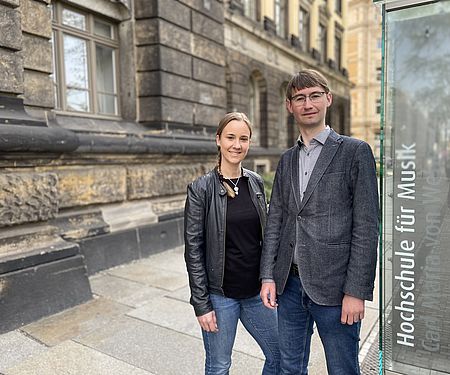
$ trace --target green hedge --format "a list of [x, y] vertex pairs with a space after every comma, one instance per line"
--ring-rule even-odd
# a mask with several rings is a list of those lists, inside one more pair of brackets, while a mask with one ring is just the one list
[[266, 197], [267, 203], [269, 203], [272, 191], [273, 184], [275, 173], [276, 172], [267, 172], [263, 174], [262, 173], [262, 177], [264, 182], [264, 186]]

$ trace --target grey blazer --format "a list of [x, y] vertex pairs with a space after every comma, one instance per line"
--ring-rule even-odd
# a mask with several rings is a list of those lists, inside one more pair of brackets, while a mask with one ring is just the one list
[[299, 250], [299, 273], [304, 290], [315, 303], [322, 305], [341, 305], [344, 293], [365, 300], [372, 300], [376, 265], [379, 224], [379, 205], [375, 162], [370, 146], [363, 141], [340, 135], [331, 130], [318, 159], [302, 200], [299, 193], [299, 148], [296, 144], [282, 155], [277, 168], [273, 187], [264, 239], [260, 278], [265, 279], [275, 279], [277, 294], [282, 294], [288, 277], [296, 245]]

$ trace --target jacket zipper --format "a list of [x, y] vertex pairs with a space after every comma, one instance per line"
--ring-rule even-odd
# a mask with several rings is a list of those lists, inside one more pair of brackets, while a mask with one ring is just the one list
[[223, 221], [223, 231], [222, 235], [223, 239], [223, 250], [222, 269], [221, 282], [220, 286], [223, 293], [223, 287], [225, 268], [226, 246], [226, 225], [227, 205], [227, 193], [223, 196], [225, 197], [223, 205], [224, 205], [224, 211], [223, 209], [224, 214]]
[[[262, 209], [259, 203], [259, 201], [263, 195], [264, 194], [258, 193], [254, 193], [256, 192], [252, 189], [252, 185], [250, 179], [250, 177], [248, 181], [249, 186], [250, 194], [252, 202], [257, 210], [259, 218], [261, 229], [261, 234], [263, 239], [264, 233], [263, 216], [261, 211]], [[256, 203], [255, 200], [255, 195], [256, 197]]]

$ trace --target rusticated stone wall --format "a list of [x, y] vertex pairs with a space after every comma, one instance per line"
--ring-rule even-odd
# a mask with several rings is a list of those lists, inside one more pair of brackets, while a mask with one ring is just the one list
[[0, 174], [0, 227], [5, 227], [34, 222], [44, 222], [56, 217], [61, 209], [75, 209], [92, 205], [108, 204], [135, 201], [142, 199], [164, 199], [168, 197], [186, 194], [186, 185], [207, 171], [204, 163], [171, 165], [161, 164], [147, 164], [104, 166], [93, 165], [81, 167], [58, 167], [50, 168], [51, 172], [38, 173], [31, 171]]
[[181, 0], [159, 0], [155, 1], [135, 0], [136, 25], [137, 87], [139, 105], [139, 120], [150, 127], [173, 127], [178, 129], [207, 128], [215, 127], [226, 110], [225, 65], [226, 53], [224, 45], [224, 6], [222, 1], [215, 0], [203, 1]]
[[20, 0], [20, 7], [22, 22], [23, 37], [24, 73], [24, 104], [34, 107], [47, 108], [54, 108], [54, 101], [53, 84], [50, 75], [52, 73], [51, 48], [50, 40], [52, 35], [51, 21], [50, 0]]
[[58, 178], [56, 174], [52, 173], [31, 173], [12, 173], [0, 174], [0, 227], [29, 222], [40, 221], [45, 221], [54, 217], [58, 211], [58, 189], [57, 191]]
[[87, 166], [89, 167], [62, 168], [55, 171], [59, 177], [59, 181], [60, 207], [65, 208], [103, 203], [124, 201], [126, 198], [126, 168], [122, 166]]
[[167, 166], [163, 165], [159, 166], [145, 165], [134, 166], [128, 167], [128, 199], [137, 199], [171, 195], [178, 194], [182, 194], [186, 192], [187, 184], [194, 180], [196, 177], [205, 173], [205, 166], [200, 164], [185, 166]]
[[51, 23], [50, 0], [1, 0], [0, 5], [0, 92], [11, 94], [23, 94], [24, 102], [27, 106], [50, 109], [54, 107], [53, 85], [50, 76], [52, 72], [52, 56], [50, 40], [52, 34]]
[[7, 0], [0, 3], [0, 21], [1, 25], [0, 40], [0, 56], [1, 60], [0, 69], [0, 92], [5, 92], [13, 94], [23, 93], [23, 58], [20, 52], [22, 48], [22, 35], [19, 5], [19, 0]]

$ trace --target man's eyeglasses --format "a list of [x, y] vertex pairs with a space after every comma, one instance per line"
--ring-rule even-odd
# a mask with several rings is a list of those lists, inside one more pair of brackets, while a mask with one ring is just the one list
[[302, 94], [295, 96], [291, 99], [291, 102], [298, 106], [302, 106], [305, 105], [307, 98], [313, 103], [319, 103], [322, 97], [325, 93], [326, 92], [322, 91], [320, 92], [314, 92], [308, 95], [302, 95]]

